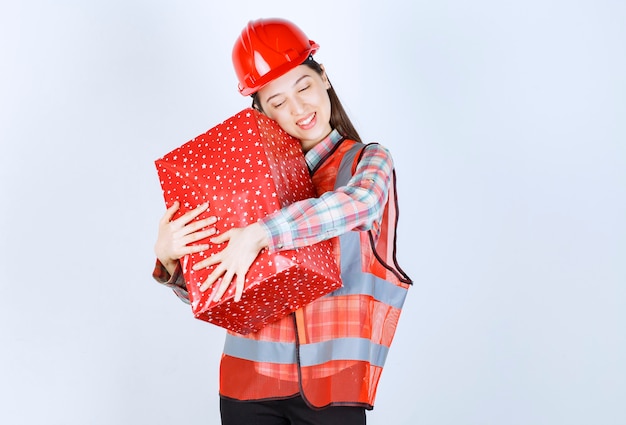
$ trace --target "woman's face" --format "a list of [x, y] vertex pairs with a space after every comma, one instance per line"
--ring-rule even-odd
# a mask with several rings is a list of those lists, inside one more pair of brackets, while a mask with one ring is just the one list
[[306, 65], [300, 65], [264, 86], [258, 93], [259, 102], [265, 114], [276, 121], [290, 135], [300, 140], [302, 149], [306, 152], [327, 136], [332, 130], [330, 125], [331, 107], [329, 96], [326, 90], [331, 87], [324, 71], [322, 76]]

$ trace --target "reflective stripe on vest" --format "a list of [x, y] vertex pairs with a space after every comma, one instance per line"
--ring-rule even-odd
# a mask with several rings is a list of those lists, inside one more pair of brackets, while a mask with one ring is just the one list
[[[369, 340], [364, 338], [338, 338], [331, 340], [301, 346], [299, 351], [300, 357], [300, 366], [305, 367], [320, 365], [333, 360], [349, 360], [366, 361], [375, 366], [383, 366], [390, 348], [383, 345], [373, 343]], [[297, 352], [295, 343], [259, 341], [228, 334], [223, 354], [256, 362], [264, 362], [282, 364], [291, 364], [297, 361]]]
[[[360, 255], [342, 256], [341, 265], [341, 276], [343, 281], [351, 283], [334, 291], [326, 296], [350, 295], [354, 295], [358, 294], [371, 296], [378, 301], [396, 308], [401, 309], [404, 303], [407, 294], [407, 290], [372, 274], [362, 272], [363, 268]], [[350, 232], [340, 237], [340, 243], [342, 252], [359, 252], [361, 245], [360, 236], [358, 232]]]
[[293, 364], [297, 362], [295, 342], [283, 342], [261, 341], [228, 333], [226, 337], [224, 349], [224, 354], [239, 358], [257, 362], [266, 362], [280, 364]]

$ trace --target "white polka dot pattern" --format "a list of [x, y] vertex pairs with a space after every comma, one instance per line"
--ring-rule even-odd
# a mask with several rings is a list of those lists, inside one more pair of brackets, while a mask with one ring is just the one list
[[[219, 234], [233, 227], [242, 227], [255, 222], [260, 218], [298, 200], [316, 196], [299, 142], [287, 134], [272, 120], [250, 108], [244, 110], [155, 161], [167, 208], [178, 200], [182, 204], [175, 218], [205, 202], [209, 202], [209, 210], [197, 219], [213, 215], [219, 218], [216, 227]], [[209, 250], [184, 257], [181, 262], [195, 317], [242, 334], [255, 331], [341, 286], [338, 268], [333, 256], [330, 240], [312, 246], [270, 254], [264, 249], [259, 255], [247, 274], [242, 299], [235, 304], [233, 284], [218, 303], [209, 300], [217, 285], [203, 293], [198, 289], [215, 267], [197, 271], [190, 270], [193, 264], [223, 249], [223, 245], [212, 245]], [[209, 243], [207, 239], [197, 243]]]

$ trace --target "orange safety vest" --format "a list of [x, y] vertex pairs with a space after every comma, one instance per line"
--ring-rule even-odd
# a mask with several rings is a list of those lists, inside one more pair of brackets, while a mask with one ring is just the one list
[[[317, 408], [332, 405], [362, 406], [368, 409], [373, 408], [376, 391], [386, 357], [394, 335], [400, 314], [411, 280], [398, 266], [395, 254], [397, 218], [397, 202], [394, 171], [388, 199], [381, 222], [369, 231], [351, 231], [335, 239], [335, 250], [344, 286], [298, 310], [293, 314], [268, 325], [259, 331], [243, 336], [228, 331], [220, 368], [220, 396], [237, 400], [262, 400], [286, 398], [300, 394], [312, 406]], [[313, 182], [319, 195], [346, 184], [354, 172], [364, 145], [351, 140], [343, 140], [336, 145], [334, 150], [312, 173]]]

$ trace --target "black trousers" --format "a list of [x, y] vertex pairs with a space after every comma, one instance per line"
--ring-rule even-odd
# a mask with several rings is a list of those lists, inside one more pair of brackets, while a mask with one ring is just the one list
[[314, 409], [308, 406], [301, 396], [287, 399], [266, 401], [235, 401], [221, 398], [220, 403], [222, 425], [366, 425], [365, 407], [332, 406], [322, 409]]

